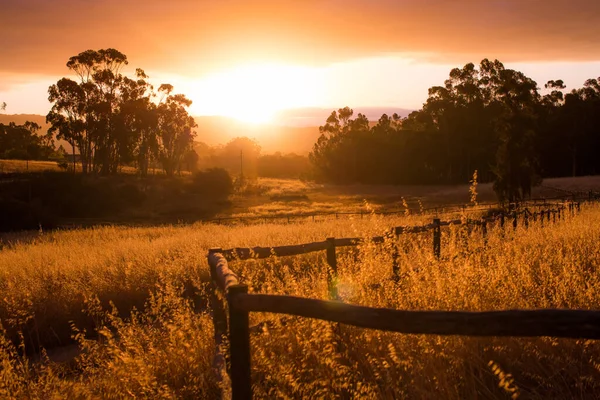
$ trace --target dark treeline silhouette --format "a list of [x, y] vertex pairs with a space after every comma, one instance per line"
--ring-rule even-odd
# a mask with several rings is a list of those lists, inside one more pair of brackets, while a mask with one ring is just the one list
[[114, 49], [88, 50], [68, 59], [67, 67], [77, 75], [78, 81], [67, 78], [63, 78], [49, 88], [49, 101], [53, 104], [46, 121], [52, 125], [48, 132], [71, 143], [73, 154], [78, 150], [83, 173], [116, 174], [121, 165], [136, 165], [142, 175], [147, 175], [149, 166], [155, 161], [160, 162], [167, 175], [171, 176], [180, 169], [193, 143], [195, 122], [186, 110], [192, 103], [182, 94], [171, 94], [174, 86], [162, 83], [157, 91], [147, 82], [148, 77], [143, 70], [137, 68], [134, 79], [124, 76], [121, 71], [128, 63], [126, 55]]
[[467, 183], [477, 169], [480, 182], [492, 182], [500, 199], [512, 201], [527, 197], [531, 188], [541, 177], [592, 174], [600, 171], [600, 158], [594, 156], [600, 140], [598, 132], [600, 113], [600, 87], [597, 79], [586, 80], [584, 87], [565, 94], [563, 81], [549, 81], [545, 87], [550, 92], [542, 96], [535, 82], [521, 72], [505, 68], [501, 62], [484, 59], [477, 69], [473, 63], [452, 70], [444, 85], [430, 88], [428, 98], [421, 109], [404, 118], [384, 114], [373, 127], [362, 113], [356, 116], [348, 107], [333, 112], [320, 129], [321, 135], [309, 156], [317, 178], [338, 183], [350, 182], [408, 184]]
[[53, 140], [50, 134], [41, 136], [36, 133], [41, 129], [39, 125], [33, 122], [28, 121], [22, 125], [18, 125], [12, 122], [7, 125], [0, 123], [0, 159], [7, 159], [34, 160], [42, 160], [59, 159], [63, 156], [61, 147], [55, 151]]

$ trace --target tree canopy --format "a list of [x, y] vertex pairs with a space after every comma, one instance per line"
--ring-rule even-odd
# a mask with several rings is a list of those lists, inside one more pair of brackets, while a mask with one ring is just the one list
[[470, 63], [461, 68], [453, 68], [443, 85], [430, 88], [427, 99], [422, 108], [403, 119], [396, 115], [390, 116], [384, 114], [373, 127], [361, 113], [355, 119], [353, 111], [347, 107], [333, 112], [320, 129], [321, 135], [309, 156], [317, 177], [321, 179], [336, 182], [419, 184], [428, 183], [466, 183], [476, 170], [481, 181], [494, 182], [494, 187], [501, 200], [515, 201], [528, 196], [532, 186], [543, 176], [558, 176], [594, 173], [600, 169], [600, 158], [594, 157], [600, 138], [596, 131], [600, 123], [600, 86], [597, 79], [587, 80], [582, 88], [563, 94], [564, 84], [561, 80], [550, 81], [545, 85], [546, 94], [541, 94], [536, 82], [521, 72], [506, 68], [500, 61], [483, 59], [478, 67]]
[[37, 134], [41, 127], [37, 124], [33, 122], [26, 122], [22, 125], [17, 125], [11, 122], [8, 125], [0, 124], [0, 159], [42, 160], [47, 160], [57, 155], [55, 150], [53, 141], [51, 135], [39, 135]]
[[69, 142], [73, 148], [79, 150], [83, 173], [115, 174], [122, 164], [136, 163], [142, 175], [146, 175], [152, 159], [160, 162], [168, 176], [180, 169], [184, 156], [192, 147], [196, 124], [187, 111], [192, 102], [182, 94], [172, 94], [173, 86], [164, 83], [155, 91], [144, 71], [138, 68], [132, 78], [123, 75], [122, 70], [128, 63], [127, 57], [116, 49], [86, 50], [68, 59], [67, 66], [78, 79], [63, 78], [49, 88], [49, 101], [54, 104], [46, 119], [51, 124], [50, 133]]

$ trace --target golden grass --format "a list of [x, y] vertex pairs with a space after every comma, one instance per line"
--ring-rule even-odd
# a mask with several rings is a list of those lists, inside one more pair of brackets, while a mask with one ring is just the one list
[[[345, 236], [370, 236], [385, 232], [391, 226], [429, 221], [421, 217], [395, 217], [345, 218], [314, 223], [270, 224], [230, 226], [203, 225], [142, 228], [111, 227], [50, 233], [4, 236], [0, 260], [0, 320], [6, 332], [0, 344], [0, 398], [122, 398], [127, 397], [214, 398], [219, 386], [211, 367], [213, 328], [204, 303], [208, 270], [205, 255], [209, 247], [236, 247], [292, 244]], [[469, 338], [398, 334], [343, 326], [335, 336], [330, 323], [254, 312], [251, 325], [270, 319], [278, 328], [252, 336], [253, 388], [257, 398], [511, 398], [598, 398], [600, 394], [600, 346], [594, 341], [541, 338]], [[379, 247], [371, 244], [338, 251], [339, 289], [344, 302], [371, 306], [419, 310], [492, 310], [514, 308], [600, 308], [600, 246], [600, 206], [584, 206], [580, 215], [541, 229], [539, 225], [502, 232], [490, 227], [486, 247], [476, 229], [469, 235], [462, 227], [443, 228], [442, 260], [433, 258], [430, 233], [400, 237], [402, 281], [396, 285], [391, 279], [391, 242]], [[316, 253], [299, 257], [230, 263], [254, 292], [286, 294], [318, 298], [327, 297], [324, 254]], [[34, 363], [22, 356], [7, 339], [17, 337], [20, 330], [27, 347], [40, 341], [57, 345], [73, 334], [85, 350], [72, 364]]]
[[[4, 160], [0, 159], [0, 174], [5, 173], [15, 173], [53, 171], [64, 171], [58, 165], [56, 161], [38, 161], [34, 160], [30, 161], [22, 160]], [[136, 174], [139, 172], [136, 167], [128, 166], [122, 166], [118, 168], [120, 173], [131, 174]], [[164, 175], [164, 171], [160, 168], [150, 168], [149, 175]], [[81, 172], [81, 164], [77, 162], [76, 166], [78, 172]], [[181, 175], [190, 175], [190, 171], [181, 171]], [[68, 167], [72, 167], [72, 163], [68, 163]]]
[[0, 173], [29, 172], [54, 171], [59, 171], [60, 169], [55, 161], [31, 161], [27, 162], [24, 160], [0, 160]]

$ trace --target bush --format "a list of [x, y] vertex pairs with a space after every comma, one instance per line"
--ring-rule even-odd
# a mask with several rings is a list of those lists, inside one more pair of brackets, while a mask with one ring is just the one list
[[233, 180], [227, 171], [222, 168], [212, 168], [202, 171], [196, 172], [192, 178], [192, 183], [190, 188], [190, 192], [204, 195], [215, 198], [227, 198], [233, 191]]

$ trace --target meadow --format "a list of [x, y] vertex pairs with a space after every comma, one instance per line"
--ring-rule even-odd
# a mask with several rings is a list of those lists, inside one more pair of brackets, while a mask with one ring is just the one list
[[[3, 234], [0, 255], [0, 319], [3, 331], [0, 346], [0, 398], [214, 398], [221, 388], [211, 363], [214, 353], [213, 328], [207, 298], [209, 274], [205, 255], [210, 247], [241, 247], [295, 244], [335, 237], [380, 235], [393, 226], [430, 222], [429, 217], [414, 215], [387, 217], [372, 215], [368, 217], [285, 224], [223, 225], [207, 224], [145, 228], [103, 227], [66, 231]], [[342, 326], [338, 335], [327, 322], [253, 312], [251, 326], [269, 320], [271, 329], [252, 335], [252, 381], [256, 398], [598, 398], [600, 394], [600, 346], [596, 341], [546, 338], [485, 338], [406, 335]], [[342, 301], [354, 304], [412, 310], [483, 310], [549, 308], [599, 309], [600, 206], [584, 205], [580, 214], [542, 228], [539, 224], [504, 230], [490, 227], [485, 245], [479, 232], [453, 227], [442, 230], [442, 259], [433, 257], [429, 233], [400, 236], [401, 281], [395, 284], [391, 277], [391, 242], [381, 245], [365, 244], [354, 250], [340, 251], [338, 258], [338, 287]], [[229, 263], [253, 292], [327, 298], [325, 254], [318, 254]]]

